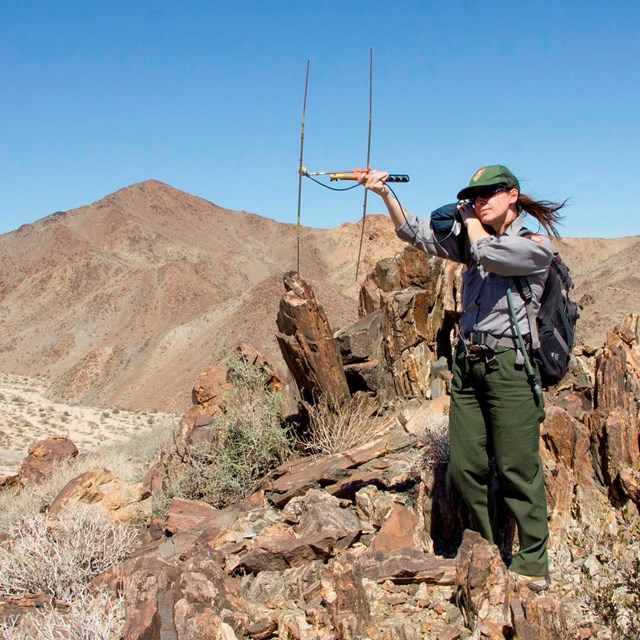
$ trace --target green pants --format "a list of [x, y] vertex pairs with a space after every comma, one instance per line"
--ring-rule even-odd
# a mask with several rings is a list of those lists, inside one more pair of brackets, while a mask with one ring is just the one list
[[540, 576], [548, 574], [547, 542], [548, 538], [547, 514], [543, 472], [539, 451], [540, 424], [545, 416], [543, 402], [535, 397], [523, 367], [515, 364], [516, 352], [510, 348], [496, 355], [497, 364], [491, 368], [483, 361], [469, 362], [462, 347], [457, 349], [453, 368], [452, 395], [450, 414], [450, 471], [452, 480], [468, 506], [481, 534], [492, 543], [498, 541], [495, 506], [492, 496], [489, 461], [494, 456], [500, 491], [517, 524], [519, 536], [519, 550], [513, 557], [510, 569], [523, 575]]

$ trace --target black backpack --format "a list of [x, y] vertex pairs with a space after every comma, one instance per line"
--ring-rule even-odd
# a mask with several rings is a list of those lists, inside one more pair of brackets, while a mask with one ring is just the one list
[[[549, 387], [561, 381], [567, 372], [574, 343], [576, 323], [579, 316], [578, 306], [570, 298], [570, 291], [574, 286], [567, 266], [556, 251], [553, 256], [541, 299], [541, 304], [535, 323], [538, 335], [539, 346], [535, 349], [536, 337], [532, 334], [532, 341], [536, 358], [540, 366], [541, 382], [543, 387]], [[515, 281], [520, 294], [525, 302], [533, 334], [535, 325], [531, 322], [532, 310], [531, 306], [532, 296], [531, 290], [525, 277], [515, 277]]]

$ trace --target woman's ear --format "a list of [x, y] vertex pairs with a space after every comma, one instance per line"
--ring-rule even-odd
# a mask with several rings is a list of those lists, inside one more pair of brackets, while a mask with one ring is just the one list
[[509, 203], [511, 204], [515, 204], [518, 200], [520, 194], [517, 188], [512, 188], [509, 192]]

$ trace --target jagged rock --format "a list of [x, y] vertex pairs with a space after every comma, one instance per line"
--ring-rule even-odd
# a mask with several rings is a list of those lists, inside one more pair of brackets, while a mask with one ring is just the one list
[[591, 444], [589, 430], [576, 420], [565, 410], [551, 405], [547, 411], [542, 434], [543, 439], [556, 461], [560, 462], [568, 469], [574, 471], [578, 481], [585, 484], [594, 482], [594, 475], [590, 457], [590, 450]]
[[537, 596], [527, 607], [527, 621], [538, 631], [540, 640], [566, 640], [568, 633], [564, 610], [562, 603], [555, 598], [548, 596]]
[[19, 481], [22, 485], [39, 483], [48, 478], [54, 468], [62, 463], [70, 460], [78, 455], [78, 450], [74, 443], [67, 437], [59, 436], [34, 443], [29, 449], [27, 457], [22, 461], [18, 475]]
[[200, 374], [192, 390], [192, 401], [194, 405], [199, 405], [211, 415], [215, 415], [221, 412], [220, 407], [224, 394], [231, 390], [232, 386], [227, 380], [228, 370], [225, 362], [219, 362], [208, 370]]
[[361, 636], [361, 632], [370, 622], [370, 609], [369, 604], [358, 565], [334, 562], [321, 579], [322, 591], [322, 598], [328, 611], [332, 624], [340, 639], [355, 639]]
[[593, 384], [576, 383], [572, 381], [563, 382], [547, 394], [547, 405], [556, 406], [565, 410], [573, 419], [583, 422], [586, 413], [590, 412], [593, 408]]
[[271, 478], [264, 482], [264, 488], [270, 500], [277, 506], [283, 507], [291, 498], [303, 494], [309, 489], [334, 484], [346, 478], [351, 474], [350, 470], [378, 457], [393, 451], [397, 451], [415, 444], [415, 438], [407, 434], [403, 429], [398, 427], [371, 442], [344, 453], [326, 456], [311, 460], [304, 458], [291, 462], [286, 463], [274, 471]]
[[351, 364], [378, 359], [381, 354], [380, 344], [382, 319], [380, 311], [378, 310], [369, 314], [355, 323], [337, 332], [334, 337], [339, 348], [343, 364]]
[[284, 283], [287, 291], [281, 299], [277, 320], [279, 332], [276, 336], [284, 359], [295, 380], [303, 400], [312, 404], [324, 397], [329, 403], [339, 403], [350, 395], [339, 352], [323, 308], [318, 303], [310, 286], [294, 272], [285, 274]]
[[[127, 613], [123, 637], [133, 640], [159, 639], [171, 636], [177, 640], [194, 640], [198, 639], [227, 640], [237, 637], [229, 625], [221, 620], [220, 613], [223, 609], [235, 610], [248, 616], [249, 606], [241, 595], [237, 580], [224, 575], [220, 566], [206, 546], [196, 546], [181, 555], [177, 562], [170, 562], [161, 558], [145, 556], [124, 561], [122, 574], [122, 589], [126, 599]], [[242, 621], [242, 616], [238, 615], [235, 621]]]
[[345, 376], [351, 393], [355, 393], [359, 391], [377, 392], [379, 386], [380, 366], [378, 360], [344, 365]]
[[355, 495], [356, 511], [359, 517], [372, 525], [376, 528], [380, 528], [388, 517], [396, 504], [389, 492], [379, 490], [373, 481], [369, 485], [359, 489]]
[[521, 601], [517, 599], [512, 599], [510, 605], [512, 616], [512, 623], [518, 640], [541, 640], [539, 630], [533, 625], [527, 621]]
[[143, 488], [142, 483], [127, 483], [106, 469], [99, 469], [86, 472], [71, 480], [54, 499], [49, 508], [50, 513], [56, 515], [66, 510], [74, 509], [78, 504], [98, 506], [103, 509], [105, 514], [116, 522], [135, 524], [147, 521], [151, 513], [151, 493]]
[[199, 529], [208, 524], [220, 514], [220, 510], [202, 501], [188, 500], [175, 497], [171, 500], [167, 514], [165, 528], [168, 535], [173, 535], [178, 532]]
[[[404, 251], [394, 257], [380, 261], [373, 273], [368, 275], [361, 289], [359, 313], [362, 320], [341, 332], [345, 336], [364, 337], [369, 322], [377, 327], [379, 313], [381, 318], [382, 353], [375, 343], [358, 350], [360, 358], [368, 350], [371, 354], [368, 359], [379, 361], [377, 391], [382, 404], [396, 397], [418, 397], [424, 399], [441, 395], [446, 389], [446, 381], [432, 374], [433, 363], [441, 358], [450, 359], [452, 351], [451, 333], [460, 309], [459, 290], [461, 269], [411, 247], [406, 247]], [[346, 347], [345, 357], [350, 351]]]
[[619, 477], [622, 489], [625, 495], [635, 502], [640, 507], [640, 471], [626, 466], [620, 470]]
[[506, 627], [510, 626], [510, 618], [509, 595], [514, 587], [513, 580], [502, 561], [498, 547], [489, 543], [481, 537], [479, 533], [466, 530], [464, 535], [456, 562], [457, 573], [456, 580], [459, 590], [458, 594], [459, 600], [469, 627], [490, 638], [499, 638]]
[[390, 552], [380, 551], [369, 551], [359, 557], [357, 562], [361, 569], [363, 577], [371, 580], [380, 581], [391, 580], [397, 583], [427, 583], [443, 585], [452, 585], [456, 583], [456, 563], [452, 560], [431, 556], [413, 547], [403, 547]]
[[306, 493], [299, 503], [299, 518], [294, 530], [297, 535], [313, 540], [312, 547], [330, 551], [348, 548], [356, 539], [360, 533], [361, 528], [358, 520], [354, 513], [344, 507], [340, 500], [321, 491], [312, 489]]
[[[281, 525], [275, 525], [264, 530], [257, 539], [254, 547], [240, 558], [236, 571], [240, 570], [256, 574], [262, 571], [279, 571], [310, 562], [317, 558], [325, 560], [340, 550], [349, 547], [358, 536], [361, 528], [358, 519], [350, 510], [343, 508], [339, 500], [320, 491], [310, 489], [304, 497], [296, 501], [295, 515], [290, 515], [289, 519], [295, 518], [297, 522], [293, 530], [283, 530]], [[288, 505], [289, 514], [294, 510], [294, 505]]]
[[418, 519], [414, 510], [405, 506], [396, 504], [392, 508], [377, 534], [375, 536], [370, 546], [370, 551], [387, 553], [398, 549], [419, 547], [421, 539], [417, 531]]

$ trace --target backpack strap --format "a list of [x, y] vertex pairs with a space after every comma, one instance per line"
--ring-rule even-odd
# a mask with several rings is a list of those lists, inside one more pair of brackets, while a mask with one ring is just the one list
[[540, 342], [537, 321], [533, 309], [533, 294], [529, 282], [525, 276], [514, 276], [513, 278], [519, 293], [524, 302], [530, 329], [531, 343], [533, 351], [540, 348]]
[[[533, 294], [528, 279], [524, 276], [514, 276], [513, 278], [519, 293], [524, 302], [530, 329], [532, 350], [536, 350], [540, 348], [540, 343], [537, 320], [533, 311]], [[528, 229], [524, 227], [518, 232], [518, 236], [525, 237], [534, 234]]]

